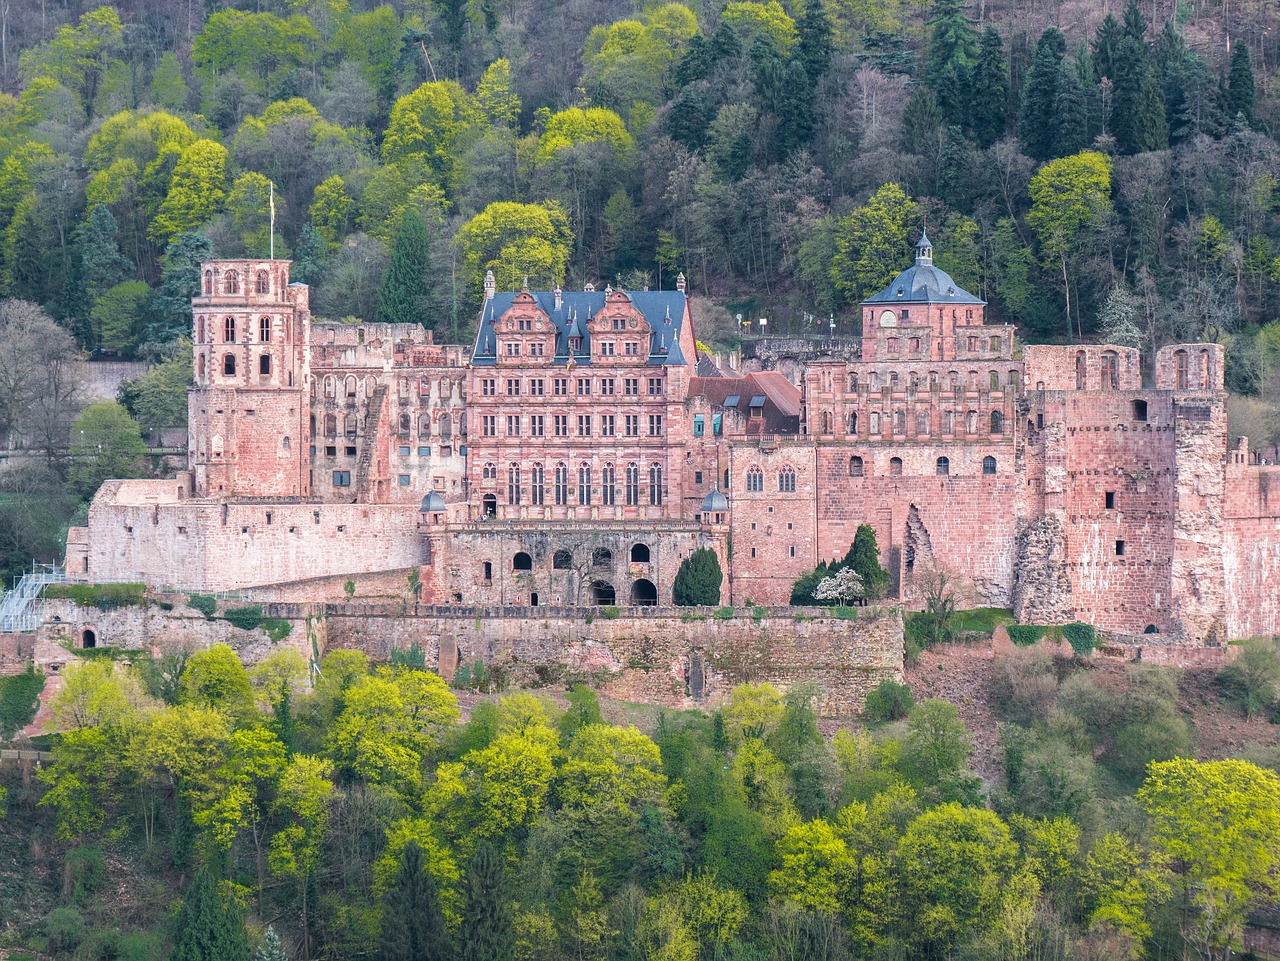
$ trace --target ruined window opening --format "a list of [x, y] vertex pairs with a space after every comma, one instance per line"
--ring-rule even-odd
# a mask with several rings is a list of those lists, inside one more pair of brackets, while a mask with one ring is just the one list
[[1118, 388], [1118, 358], [1116, 354], [1112, 352], [1105, 352], [1102, 357], [1102, 381], [1101, 385], [1102, 389], [1114, 389]]
[[592, 567], [595, 569], [611, 569], [613, 562], [613, 555], [611, 550], [607, 548], [595, 548], [592, 554]]
[[234, 355], [228, 354], [224, 356], [223, 367], [223, 372], [224, 376], [234, 376], [236, 373], [236, 361]]
[[635, 581], [632, 586], [631, 603], [636, 606], [653, 606], [657, 604], [657, 588], [649, 579], [641, 578]]
[[552, 567], [556, 570], [568, 570], [572, 568], [572, 555], [570, 551], [562, 549], [556, 551], [553, 556], [553, 562]]
[[1115, 556], [1125, 556], [1126, 552], [1126, 542], [1123, 540], [1117, 540], [1115, 543]]
[[990, 417], [990, 433], [994, 435], [1004, 434], [1004, 423], [1003, 414], [999, 411], [992, 411]]
[[1106, 491], [1104, 494], [1104, 509], [1111, 510], [1115, 509], [1115, 491]]
[[256, 292], [259, 294], [268, 294], [270, 288], [269, 281], [269, 277], [266, 271], [258, 271], [256, 277]]
[[903, 472], [903, 463], [900, 457], [894, 457], [890, 459], [889, 468], [889, 474], [892, 476], [901, 476]]
[[1132, 403], [1133, 420], [1139, 422], [1147, 422], [1148, 418], [1148, 402], [1145, 400], [1134, 400]]
[[206, 270], [204, 274], [204, 284], [203, 291], [206, 296], [211, 295], [213, 291], [213, 279], [211, 271]]
[[224, 273], [224, 292], [228, 294], [239, 294], [239, 276], [237, 271], [230, 270]]
[[597, 606], [613, 606], [616, 602], [616, 594], [613, 585], [605, 581], [599, 580], [592, 583], [591, 587], [592, 599], [593, 604]]
[[82, 631], [81, 638], [81, 645], [82, 649], [94, 649], [97, 645], [96, 633], [93, 629], [87, 628]]
[[1086, 385], [1087, 361], [1085, 351], [1078, 351], [1076, 357], [1076, 390], [1084, 390]]
[[484, 561], [482, 567], [482, 576], [484, 581], [488, 582], [492, 580], [492, 562]]
[[1175, 383], [1176, 389], [1186, 389], [1188, 385], [1188, 367], [1187, 352], [1180, 350], [1175, 353]]
[[858, 432], [858, 415], [856, 411], [850, 413], [848, 417], [848, 433], [855, 436]]
[[497, 514], [497, 500], [496, 495], [488, 494], [482, 498], [482, 510], [484, 518], [495, 518]]
[[270, 355], [265, 354], [260, 356], [259, 361], [259, 374], [263, 376], [269, 376], [271, 372], [271, 360]]
[[518, 572], [527, 572], [532, 571], [532, 559], [529, 553], [522, 551], [516, 553], [513, 558], [513, 571]]
[[643, 543], [638, 543], [631, 546], [630, 557], [631, 562], [636, 563], [650, 563], [651, 559], [651, 552], [649, 546]]
[[943, 456], [936, 459], [936, 474], [939, 476], [949, 476], [950, 472], [950, 463], [948, 457]]
[[850, 457], [849, 462], [849, 476], [854, 477], [864, 477], [864, 459], [860, 456], [855, 455]]

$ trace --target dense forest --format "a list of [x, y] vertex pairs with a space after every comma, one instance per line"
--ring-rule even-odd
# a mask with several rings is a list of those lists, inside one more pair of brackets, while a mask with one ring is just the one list
[[[856, 303], [901, 270], [926, 223], [940, 263], [1029, 341], [1098, 339], [1152, 350], [1177, 339], [1225, 343], [1234, 428], [1265, 450], [1280, 441], [1280, 213], [1280, 86], [1280, 11], [1269, 1], [1106, 4], [1088, 0], [776, 0], [691, 3], [487, 0], [128, 0], [109, 7], [73, 0], [0, 0], [0, 341], [0, 428], [8, 443], [42, 455], [0, 480], [0, 564], [9, 577], [32, 558], [55, 560], [62, 530], [103, 472], [71, 467], [123, 443], [113, 468], [143, 470], [137, 435], [184, 423], [190, 306], [201, 257], [275, 255], [294, 259], [293, 278], [313, 285], [312, 310], [322, 319], [423, 322], [443, 341], [466, 340], [487, 269], [500, 285], [672, 287], [679, 272], [688, 278], [701, 340], [731, 347], [743, 333], [733, 316], [769, 317], [773, 333], [856, 334]], [[80, 352], [158, 362], [85, 426], [73, 423], [85, 400], [68, 361]]]
[[[648, 729], [606, 721], [594, 691], [568, 677], [549, 678], [547, 691], [501, 692], [503, 664], [464, 663], [448, 687], [412, 646], [376, 668], [358, 651], [330, 651], [313, 671], [295, 650], [282, 647], [248, 672], [228, 646], [194, 653], [87, 651], [67, 668], [51, 709], [62, 732], [36, 778], [9, 780], [8, 819], [0, 823], [0, 944], [79, 961], [231, 961], [366, 957], [397, 961], [907, 961], [1229, 959], [1250, 912], [1280, 897], [1280, 757], [1274, 747], [1245, 746], [1253, 760], [1195, 760], [1197, 733], [1177, 707], [1179, 678], [1171, 669], [1136, 667], [1107, 673], [1039, 648], [1018, 649], [995, 660], [992, 685], [1001, 718], [1003, 770], [984, 781], [970, 768], [973, 739], [950, 702], [912, 699], [908, 688], [887, 680], [867, 701], [871, 725], [822, 733], [802, 685], [782, 696], [767, 683], [741, 685], [714, 713], [631, 711]], [[1273, 642], [1249, 644], [1219, 680], [1219, 693], [1255, 714], [1274, 710], [1280, 666]]]

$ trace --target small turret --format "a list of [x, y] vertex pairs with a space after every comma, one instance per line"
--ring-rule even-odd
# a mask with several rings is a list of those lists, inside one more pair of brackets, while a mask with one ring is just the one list
[[492, 299], [496, 292], [496, 281], [492, 269], [486, 272], [483, 285], [485, 300]]
[[676, 283], [676, 290], [681, 293], [686, 293], [686, 278], [683, 272], [679, 272]]
[[932, 265], [932, 245], [927, 236], [927, 232], [923, 232], [915, 247], [916, 253], [916, 257], [915, 262], [917, 266], [928, 266]]

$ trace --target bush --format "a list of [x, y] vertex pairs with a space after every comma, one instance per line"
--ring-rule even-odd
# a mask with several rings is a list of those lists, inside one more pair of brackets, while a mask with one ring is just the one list
[[394, 668], [404, 668], [421, 671], [426, 671], [426, 656], [418, 641], [413, 641], [407, 649], [393, 648], [390, 653], [390, 665]]
[[263, 616], [260, 625], [274, 643], [279, 643], [290, 635], [292, 628], [292, 623], [285, 619]]
[[70, 599], [81, 607], [94, 607], [100, 610], [110, 610], [130, 606], [142, 606], [145, 602], [146, 585], [139, 583], [125, 583], [121, 584], [103, 584], [94, 586], [77, 584], [56, 584], [45, 586], [44, 597], [51, 599]]
[[204, 594], [191, 594], [188, 599], [188, 606], [199, 612], [207, 619], [212, 619], [217, 611], [218, 602], [216, 598], [210, 595]]
[[79, 910], [73, 907], [57, 907], [50, 912], [45, 923], [49, 952], [60, 953], [73, 951], [83, 940], [86, 929], [85, 921]]
[[715, 612], [714, 615], [717, 620], [727, 621], [733, 618], [734, 614], [734, 609], [731, 605], [727, 605], [718, 608]]
[[905, 717], [913, 706], [913, 699], [909, 686], [886, 679], [874, 690], [867, 695], [865, 705], [865, 715], [869, 720], [880, 721], [894, 721]]
[[1096, 632], [1092, 625], [1076, 622], [1064, 626], [1061, 630], [1077, 656], [1085, 657], [1091, 654], [1095, 648]]
[[602, 607], [602, 613], [605, 618], [611, 620], [617, 620], [621, 615], [621, 609], [617, 606], [610, 605]]
[[1046, 635], [1047, 627], [1039, 625], [1029, 625], [1011, 624], [1006, 626], [1006, 630], [1012, 642], [1017, 646], [1026, 647], [1036, 644]]
[[82, 904], [94, 898], [106, 880], [107, 872], [103, 851], [98, 845], [81, 845], [68, 851], [65, 864], [67, 875], [71, 884], [71, 890], [67, 892], [73, 904]]
[[39, 698], [45, 686], [45, 677], [31, 663], [23, 674], [0, 678], [0, 738], [11, 738], [34, 719], [39, 706]]
[[244, 607], [232, 608], [225, 611], [223, 617], [234, 626], [243, 630], [250, 631], [257, 629], [262, 624], [263, 614], [261, 605], [249, 605]]
[[699, 548], [681, 563], [673, 587], [673, 603], [678, 606], [710, 606], [719, 604], [723, 575], [716, 552], [708, 548]]
[[1263, 638], [1253, 638], [1238, 642], [1238, 651], [1233, 661], [1222, 669], [1217, 678], [1225, 691], [1238, 699], [1246, 718], [1263, 711], [1276, 701], [1277, 691], [1280, 686], [1280, 660], [1274, 642]]

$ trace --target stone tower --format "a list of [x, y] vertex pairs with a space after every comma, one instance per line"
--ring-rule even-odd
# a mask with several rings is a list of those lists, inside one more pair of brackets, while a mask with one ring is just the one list
[[310, 333], [309, 292], [305, 284], [289, 284], [289, 262], [276, 260], [219, 260], [202, 264], [202, 292], [193, 301], [194, 387], [189, 394], [189, 454], [195, 497], [294, 497], [310, 495], [309, 349]]

